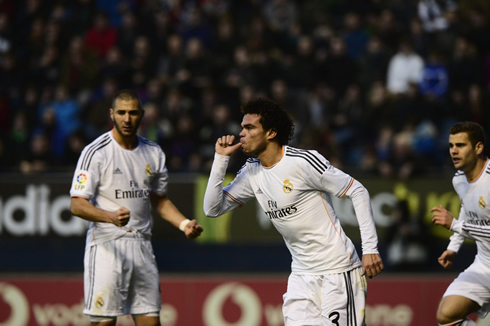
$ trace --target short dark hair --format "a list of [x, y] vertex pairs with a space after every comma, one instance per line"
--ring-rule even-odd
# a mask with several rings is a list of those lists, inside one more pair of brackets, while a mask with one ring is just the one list
[[469, 140], [474, 148], [479, 141], [484, 145], [485, 145], [486, 138], [484, 130], [481, 125], [477, 123], [469, 121], [465, 121], [463, 122], [459, 122], [451, 126], [449, 133], [452, 135], [457, 134], [463, 132], [467, 133]]
[[283, 107], [269, 99], [259, 97], [242, 104], [241, 109], [242, 114], [256, 114], [260, 116], [259, 122], [260, 122], [265, 130], [275, 129], [277, 133], [275, 140], [281, 145], [287, 145], [294, 135], [294, 124], [292, 119]]
[[142, 111], [143, 109], [142, 103], [140, 98], [138, 94], [133, 90], [127, 89], [124, 89], [117, 91], [114, 95], [112, 99], [112, 107], [113, 109], [115, 105], [115, 101], [118, 99], [126, 101], [136, 100], [138, 104], [138, 109]]

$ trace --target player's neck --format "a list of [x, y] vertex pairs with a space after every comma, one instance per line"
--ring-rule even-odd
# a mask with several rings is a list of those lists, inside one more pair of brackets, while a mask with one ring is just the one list
[[464, 171], [468, 182], [471, 182], [475, 180], [479, 177], [482, 172], [487, 161], [487, 157], [479, 157], [476, 162], [475, 166], [469, 171]]
[[136, 135], [134, 135], [130, 137], [125, 137], [120, 134], [115, 127], [114, 129], [113, 127], [112, 132], [113, 137], [116, 141], [122, 148], [127, 150], [131, 150], [137, 147], [138, 143], [138, 140]]
[[278, 163], [283, 157], [284, 155], [283, 148], [284, 147], [276, 143], [272, 143], [270, 144], [269, 144], [268, 148], [258, 155], [258, 157], [260, 160], [262, 166], [267, 167], [271, 167]]

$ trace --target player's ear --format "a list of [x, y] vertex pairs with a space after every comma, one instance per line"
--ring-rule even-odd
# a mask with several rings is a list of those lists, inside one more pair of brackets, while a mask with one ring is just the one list
[[270, 129], [267, 133], [268, 135], [268, 139], [272, 139], [276, 137], [277, 134], [277, 130], [274, 128]]
[[112, 108], [110, 108], [110, 112], [109, 110], [111, 120], [114, 121], [114, 112]]
[[482, 142], [478, 142], [475, 146], [477, 153], [477, 155], [479, 155], [483, 153], [483, 150], [484, 146]]

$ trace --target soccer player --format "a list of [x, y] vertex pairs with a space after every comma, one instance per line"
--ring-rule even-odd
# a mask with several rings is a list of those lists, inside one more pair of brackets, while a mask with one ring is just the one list
[[451, 237], [447, 248], [438, 259], [439, 263], [445, 268], [450, 268], [455, 257], [465, 238], [476, 240], [477, 254], [473, 263], [453, 281], [444, 294], [437, 311], [437, 320], [440, 325], [477, 325], [473, 321], [466, 317], [473, 312], [483, 319], [490, 310], [490, 205], [490, 198], [489, 194], [490, 184], [490, 166], [488, 158], [484, 155], [485, 135], [483, 128], [479, 124], [472, 122], [460, 122], [455, 124], [450, 128], [449, 143], [449, 152], [455, 168], [458, 170], [452, 180], [455, 189], [461, 200], [462, 205], [458, 219], [454, 219], [451, 213], [440, 205], [431, 209], [433, 223], [444, 227], [455, 232]]
[[87, 235], [84, 265], [85, 314], [89, 315], [92, 325], [116, 325], [117, 316], [131, 314], [137, 326], [160, 325], [159, 316], [161, 305], [159, 286], [159, 275], [150, 240], [151, 232], [150, 203], [161, 217], [182, 230], [188, 238], [192, 239], [200, 235], [202, 228], [196, 221], [185, 218], [167, 197], [168, 174], [165, 164], [165, 155], [158, 145], [136, 134], [144, 112], [138, 95], [133, 90], [121, 90], [114, 95], [110, 115], [115, 127], [101, 136], [84, 149], [79, 159], [71, 188], [71, 213], [91, 222]]
[[[269, 99], [257, 98], [242, 105], [241, 110], [243, 117], [239, 143], [234, 144], [235, 135], [223, 136], [217, 140], [215, 147], [216, 152], [204, 199], [204, 211], [207, 216], [216, 217], [244, 204], [255, 197], [275, 227], [281, 234], [292, 256], [292, 272], [289, 277], [287, 291], [283, 298], [283, 313], [286, 326], [299, 325], [364, 325], [364, 316], [367, 285], [365, 276], [374, 277], [383, 270], [383, 264], [377, 249], [377, 236], [368, 192], [357, 180], [332, 166], [324, 157], [314, 150], [304, 150], [286, 146], [293, 135], [294, 127], [292, 120], [282, 107]], [[351, 198], [360, 226], [363, 254], [361, 262], [351, 241], [344, 233], [332, 205], [331, 195]], [[223, 188], [223, 182], [230, 157], [240, 147], [245, 154], [252, 156], [237, 174], [235, 180]]]

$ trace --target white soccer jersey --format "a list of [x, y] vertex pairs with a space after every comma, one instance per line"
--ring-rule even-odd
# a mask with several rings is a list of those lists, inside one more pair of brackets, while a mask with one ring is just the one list
[[136, 231], [146, 236], [151, 236], [150, 199], [151, 192], [164, 196], [167, 192], [168, 173], [165, 164], [165, 155], [158, 145], [142, 137], [138, 136], [139, 143], [135, 149], [131, 150], [123, 149], [114, 139], [111, 130], [98, 138], [90, 144], [83, 150], [78, 162], [74, 176], [70, 193], [71, 197], [83, 197], [89, 199], [95, 207], [108, 211], [115, 211], [121, 207], [126, 207], [130, 212], [130, 221], [125, 227], [118, 227], [111, 223], [91, 222], [87, 235], [87, 246], [116, 238], [123, 235], [129, 230]]
[[490, 266], [490, 160], [487, 160], [480, 174], [475, 180], [468, 182], [463, 171], [458, 171], [453, 178], [453, 185], [461, 200], [462, 206], [458, 220], [454, 219], [450, 230], [456, 232], [452, 237], [448, 248], [457, 252], [465, 237], [470, 238], [476, 241], [477, 249], [476, 259], [482, 260], [486, 266]]
[[238, 173], [234, 181], [223, 189], [222, 185], [226, 172], [229, 157], [216, 154], [204, 200], [204, 209], [207, 216], [219, 216], [255, 197], [266, 214], [283, 237], [292, 257], [292, 272], [302, 274], [317, 274], [340, 273], [362, 265], [353, 244], [343, 231], [332, 205], [330, 194], [340, 197], [345, 195], [353, 200], [355, 210], [360, 226], [364, 254], [377, 254], [377, 237], [368, 194], [364, 187], [348, 175], [330, 165], [328, 161], [316, 151], [295, 149], [284, 145], [282, 160], [272, 167], [263, 167], [258, 159], [249, 159]]

